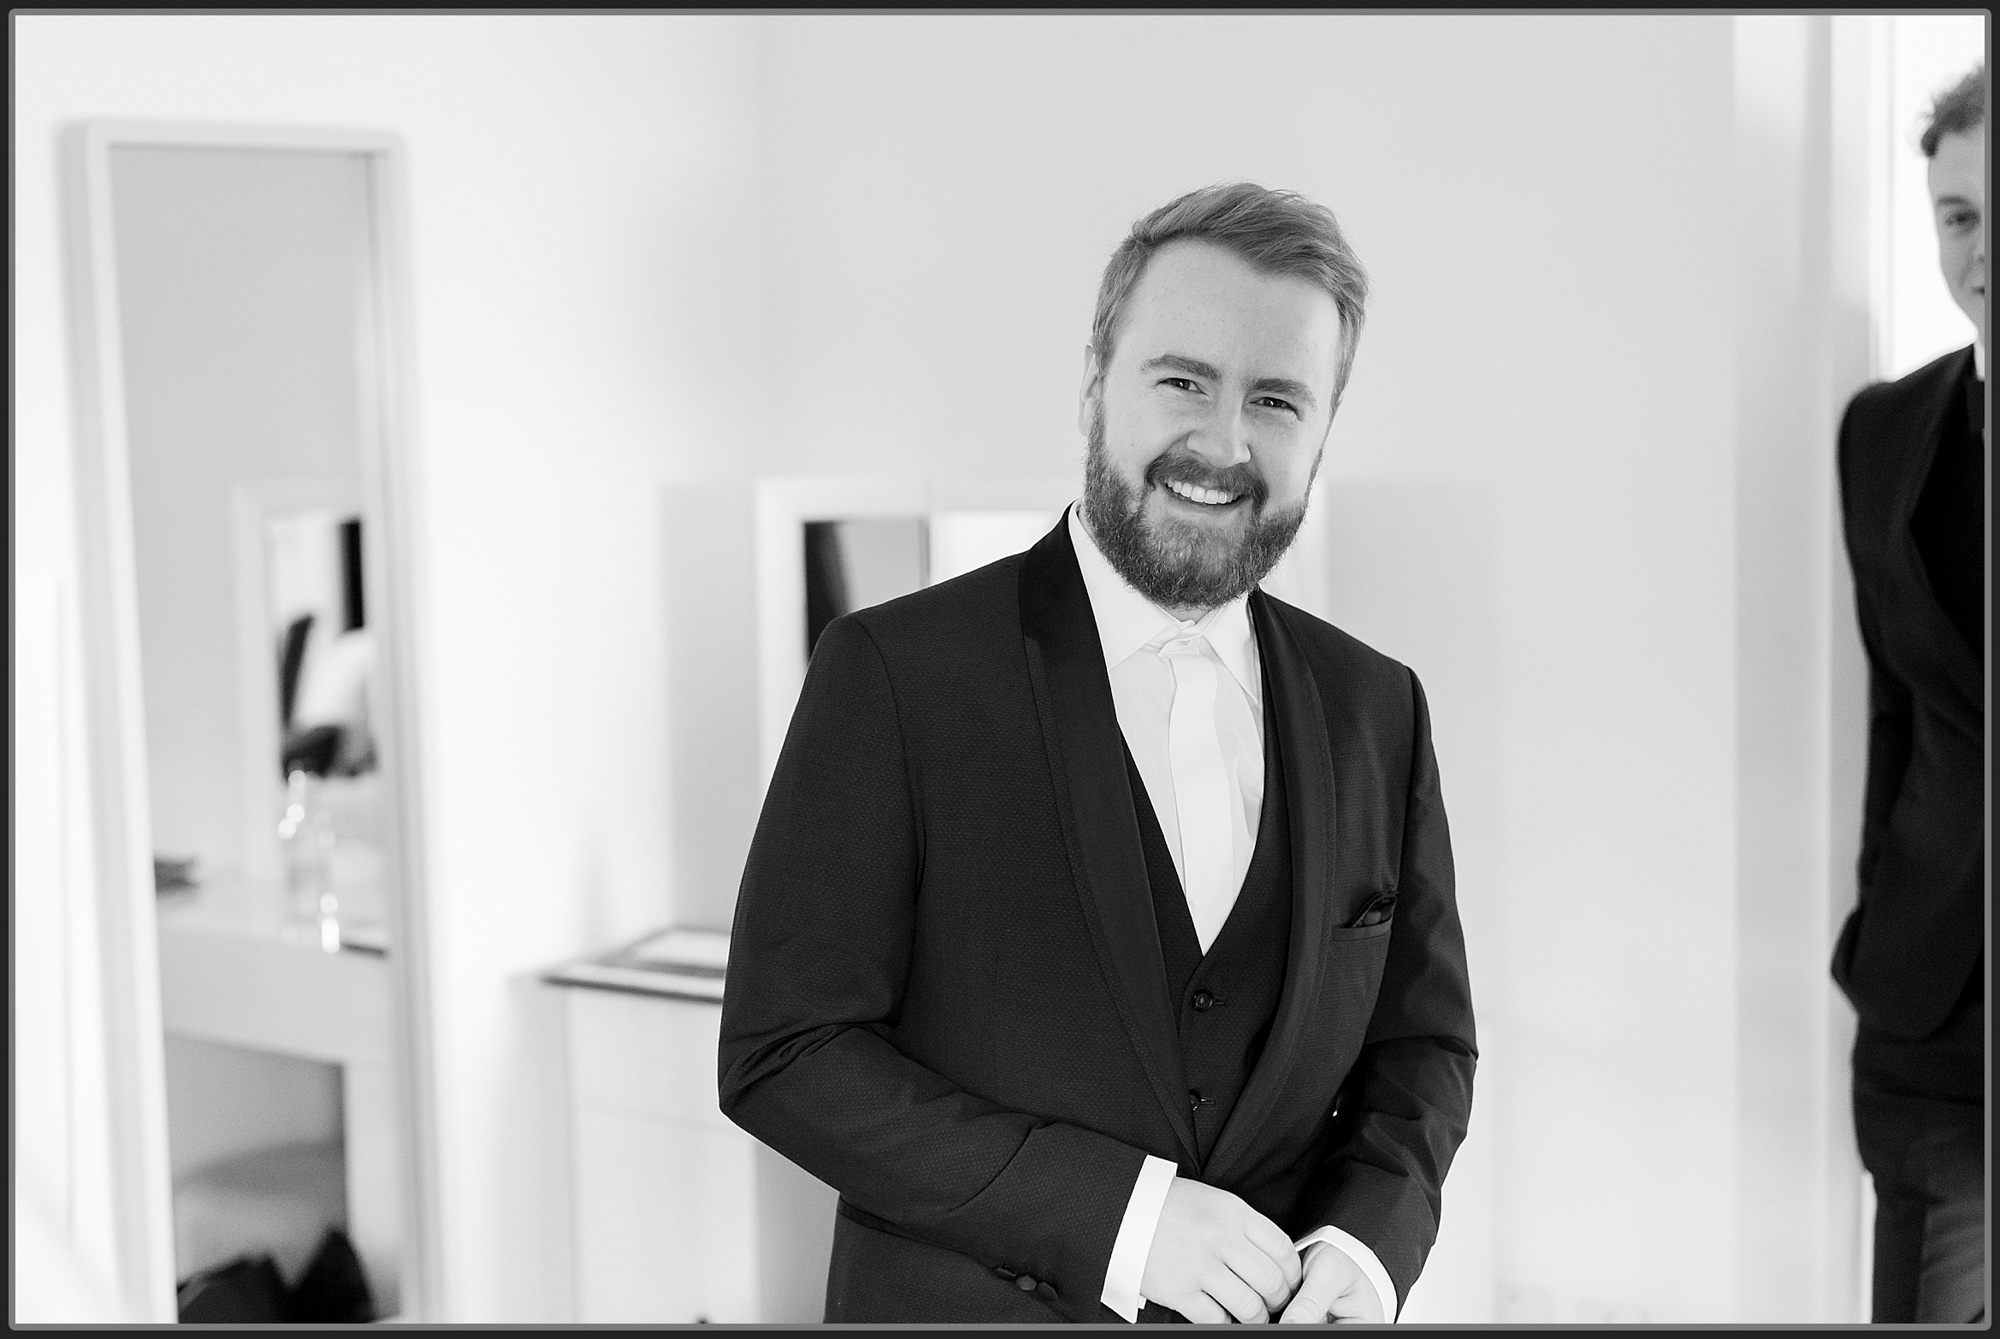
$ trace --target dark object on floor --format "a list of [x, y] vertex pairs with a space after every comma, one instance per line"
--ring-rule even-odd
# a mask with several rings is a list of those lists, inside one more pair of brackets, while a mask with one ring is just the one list
[[346, 1235], [337, 1229], [329, 1229], [304, 1274], [290, 1292], [287, 1318], [293, 1322], [366, 1323], [376, 1319], [376, 1310], [358, 1255]]
[[243, 1256], [192, 1276], [179, 1285], [177, 1310], [180, 1323], [224, 1324], [239, 1323], [366, 1323], [376, 1319], [376, 1310], [360, 1261], [349, 1239], [339, 1229], [329, 1229], [298, 1283], [288, 1290], [270, 1255]]
[[274, 1263], [268, 1255], [240, 1258], [194, 1275], [179, 1285], [177, 1300], [178, 1320], [183, 1323], [229, 1324], [234, 1323], [274, 1323], [288, 1320], [286, 1289]]

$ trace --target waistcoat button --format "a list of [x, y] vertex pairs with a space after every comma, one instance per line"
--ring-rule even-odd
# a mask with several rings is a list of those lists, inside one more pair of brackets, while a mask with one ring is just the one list
[[1207, 1012], [1216, 1002], [1216, 997], [1205, 989], [1196, 991], [1192, 998], [1192, 1006], [1198, 1012]]

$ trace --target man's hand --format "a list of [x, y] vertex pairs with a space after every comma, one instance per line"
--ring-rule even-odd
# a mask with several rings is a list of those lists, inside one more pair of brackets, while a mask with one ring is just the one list
[[1386, 1320], [1385, 1305], [1373, 1285], [1344, 1251], [1321, 1240], [1310, 1245], [1306, 1251], [1303, 1283], [1281, 1317], [1281, 1323], [1313, 1324], [1349, 1322], [1382, 1323]]
[[1194, 1323], [1265, 1322], [1283, 1306], [1302, 1280], [1300, 1259], [1284, 1231], [1232, 1193], [1178, 1176], [1170, 1187], [1156, 1227], [1142, 1275], [1141, 1294], [1147, 1300], [1173, 1309]]

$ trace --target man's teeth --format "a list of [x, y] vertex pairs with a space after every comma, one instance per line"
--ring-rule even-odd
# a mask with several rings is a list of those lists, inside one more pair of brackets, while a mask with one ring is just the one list
[[1169, 480], [1166, 486], [1177, 495], [1188, 500], [1208, 505], [1223, 505], [1235, 501], [1240, 495], [1192, 485], [1176, 480]]

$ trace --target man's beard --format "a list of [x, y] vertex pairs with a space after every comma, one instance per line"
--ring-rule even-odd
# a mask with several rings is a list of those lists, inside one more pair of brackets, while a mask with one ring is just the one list
[[[1293, 542], [1305, 516], [1306, 504], [1265, 515], [1269, 486], [1247, 463], [1217, 471], [1177, 444], [1148, 465], [1142, 488], [1135, 491], [1119, 476], [1106, 451], [1104, 417], [1101, 407], [1092, 416], [1086, 459], [1084, 509], [1090, 532], [1115, 571], [1151, 602], [1169, 609], [1213, 609], [1248, 592], [1272, 569]], [[1252, 511], [1248, 529], [1234, 542], [1171, 521], [1155, 529], [1144, 516], [1144, 503], [1152, 488], [1171, 480], [1247, 495]]]

